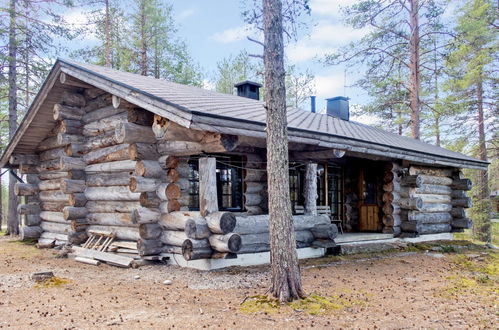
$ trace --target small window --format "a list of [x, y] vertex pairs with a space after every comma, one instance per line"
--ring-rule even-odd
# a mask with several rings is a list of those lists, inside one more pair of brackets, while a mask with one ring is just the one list
[[250, 92], [255, 93], [256, 93], [257, 89], [256, 86], [250, 85], [249, 88]]
[[[242, 157], [236, 156], [221, 155], [216, 157], [217, 162], [216, 166], [217, 188], [217, 194], [219, 210], [242, 211], [243, 209], [243, 185], [242, 162]], [[198, 157], [189, 161], [190, 172], [189, 183], [189, 210], [199, 210], [199, 186]]]

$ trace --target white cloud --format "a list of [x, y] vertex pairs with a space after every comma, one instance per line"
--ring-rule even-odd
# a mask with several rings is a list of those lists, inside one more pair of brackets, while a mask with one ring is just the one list
[[328, 98], [344, 94], [344, 78], [342, 74], [334, 73], [336, 74], [324, 75], [319, 75], [315, 77], [315, 81], [317, 98], [322, 99]]
[[78, 25], [84, 25], [88, 24], [88, 21], [86, 12], [81, 8], [76, 8], [78, 9], [72, 10], [63, 15], [65, 21], [69, 23], [69, 24]]
[[181, 22], [182, 21], [186, 20], [188, 18], [193, 16], [196, 12], [197, 11], [193, 8], [189, 8], [184, 10], [183, 10], [177, 15], [176, 16], [177, 21]]
[[313, 27], [310, 37], [300, 39], [297, 43], [289, 45], [287, 49], [287, 55], [290, 61], [294, 64], [311, 60], [316, 57], [320, 58], [326, 54], [334, 52], [338, 48], [347, 44], [352, 41], [358, 40], [364, 36], [367, 30], [358, 30], [350, 28], [340, 24], [333, 24], [325, 20], [323, 20]]
[[218, 33], [213, 34], [209, 38], [217, 42], [225, 44], [243, 40], [248, 36], [254, 35], [255, 31], [253, 27], [247, 24], [242, 26], [231, 28]]

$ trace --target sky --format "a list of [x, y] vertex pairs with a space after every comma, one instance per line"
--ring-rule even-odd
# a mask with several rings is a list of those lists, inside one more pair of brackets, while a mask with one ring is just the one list
[[[356, 77], [347, 71], [345, 76], [345, 66], [327, 67], [318, 62], [320, 57], [352, 41], [360, 39], [364, 32], [347, 28], [342, 24], [340, 14], [340, 6], [351, 5], [356, 0], [310, 0], [311, 16], [306, 19], [308, 31], [300, 31], [299, 41], [289, 43], [286, 48], [286, 55], [290, 64], [295, 64], [299, 70], [309, 69], [315, 76], [315, 85], [317, 93], [317, 106], [319, 110], [325, 107], [325, 98], [343, 95], [350, 97], [353, 104], [366, 102], [366, 97], [363, 92], [355, 88], [345, 88], [345, 80], [347, 86], [352, 84]], [[258, 37], [244, 21], [241, 14], [245, 7], [242, 0], [200, 0], [180, 1], [172, 1], [176, 20], [179, 25], [179, 35], [187, 40], [189, 48], [194, 59], [211, 75], [216, 71], [216, 62], [225, 57], [238, 54], [242, 49], [254, 54], [262, 53], [261, 47], [246, 39], [248, 35]], [[308, 107], [309, 103], [303, 106]]]

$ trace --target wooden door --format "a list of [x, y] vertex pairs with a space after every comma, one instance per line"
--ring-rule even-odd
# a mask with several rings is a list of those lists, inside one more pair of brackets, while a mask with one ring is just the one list
[[376, 205], [360, 205], [359, 224], [359, 231], [379, 231], [380, 220], [379, 217], [379, 207]]

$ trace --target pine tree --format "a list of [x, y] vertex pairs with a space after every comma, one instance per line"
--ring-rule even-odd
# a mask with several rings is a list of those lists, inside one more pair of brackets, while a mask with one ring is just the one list
[[316, 92], [314, 82], [315, 76], [311, 73], [309, 68], [302, 72], [298, 71], [295, 65], [288, 65], [286, 71], [286, 77], [285, 81], [286, 85], [286, 100], [287, 106], [295, 107], [296, 108], [300, 108], [306, 100], [308, 100], [311, 95], [315, 95]]
[[251, 60], [247, 52], [243, 51], [236, 56], [230, 56], [223, 59], [217, 63], [217, 71], [214, 78], [215, 88], [216, 91], [227, 94], [234, 94], [234, 84], [247, 80], [256, 81], [261, 79], [257, 73], [262, 71]]
[[[397, 123], [399, 133], [408, 123], [411, 131], [411, 136], [416, 139], [420, 139], [421, 95], [421, 73], [424, 68], [429, 69], [425, 64], [423, 46], [431, 36], [442, 31], [433, 31], [434, 22], [442, 13], [433, 9], [440, 6], [436, 0], [423, 1], [415, 0], [362, 0], [357, 3], [345, 9], [344, 14], [346, 23], [356, 29], [369, 29], [368, 33], [358, 42], [352, 43], [347, 47], [325, 57], [325, 63], [332, 65], [345, 62], [354, 65], [367, 68], [363, 79], [358, 81], [358, 85], [367, 91], [373, 99], [369, 111], [380, 113], [382, 118], [392, 117], [391, 124]], [[397, 110], [394, 117], [394, 108], [402, 108]], [[403, 117], [407, 113], [407, 120]]]
[[[450, 53], [447, 60], [447, 65], [450, 72], [450, 77], [446, 84], [448, 90], [452, 93], [448, 98], [449, 103], [465, 120], [459, 124], [472, 133], [472, 141], [476, 141], [478, 146], [477, 155], [482, 160], [487, 160], [487, 140], [485, 124], [487, 112], [491, 113], [497, 109], [496, 99], [494, 100], [497, 84], [496, 70], [498, 62], [496, 57], [499, 49], [497, 33], [494, 27], [497, 10], [491, 0], [469, 0], [460, 10], [461, 14], [458, 19], [456, 30], [456, 38], [450, 49]], [[474, 199], [475, 203], [472, 211], [480, 239], [490, 242], [491, 238], [491, 226], [488, 214], [490, 210], [488, 196], [489, 192], [487, 171], [478, 171], [477, 176], [478, 187]], [[468, 125], [461, 124], [475, 121], [474, 129], [470, 130]]]

